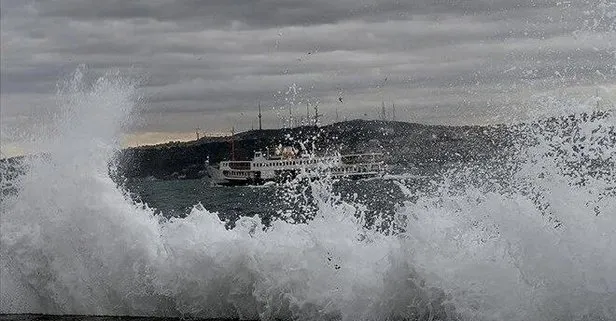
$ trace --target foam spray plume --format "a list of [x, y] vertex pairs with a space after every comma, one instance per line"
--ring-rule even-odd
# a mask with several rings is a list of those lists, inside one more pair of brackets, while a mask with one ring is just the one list
[[[14, 181], [17, 191], [1, 200], [1, 313], [17, 313], [177, 316], [211, 318], [327, 320], [616, 320], [616, 197], [613, 192], [614, 170], [605, 175], [588, 176], [582, 185], [564, 170], [563, 154], [582, 160], [574, 154], [553, 153], [555, 138], [538, 129], [532, 146], [521, 146], [523, 152], [513, 177], [506, 183], [521, 187], [485, 190], [479, 186], [467, 186], [457, 191], [442, 183], [436, 193], [419, 196], [401, 180], [399, 187], [410, 198], [397, 212], [398, 233], [383, 233], [364, 225], [361, 206], [338, 199], [326, 182], [310, 183], [317, 211], [313, 218], [301, 224], [279, 220], [266, 227], [258, 217], [238, 219], [233, 229], [227, 229], [217, 215], [197, 204], [186, 218], [165, 219], [143, 204], [136, 203], [109, 177], [108, 164], [115, 150], [118, 134], [134, 103], [135, 86], [116, 75], [106, 75], [87, 87], [79, 70], [59, 99], [62, 111], [39, 142], [47, 150], [46, 156], [29, 160], [26, 173]], [[587, 154], [610, 164], [615, 160], [614, 119], [610, 114], [604, 118], [575, 122], [580, 134], [576, 139], [558, 141], [560, 148], [587, 143]], [[550, 218], [555, 216], [561, 224], [557, 229]]]

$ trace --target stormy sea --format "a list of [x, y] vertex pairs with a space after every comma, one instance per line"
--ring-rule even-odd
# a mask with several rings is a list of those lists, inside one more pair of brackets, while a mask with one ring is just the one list
[[551, 100], [550, 110], [562, 118], [510, 125], [512, 149], [497, 160], [452, 166], [425, 172], [397, 170], [383, 177], [354, 181], [328, 179], [292, 181], [264, 187], [213, 187], [208, 180], [121, 180], [114, 175], [113, 160], [119, 149], [122, 130], [132, 121], [139, 102], [135, 83], [112, 73], [89, 82], [78, 72], [61, 89], [57, 99], [62, 111], [50, 118], [50, 124], [31, 137], [31, 146], [40, 153], [17, 164], [2, 164], [0, 271], [0, 320], [131, 320], [135, 319], [354, 320], [616, 320], [616, 118], [613, 112], [598, 112], [592, 103]]

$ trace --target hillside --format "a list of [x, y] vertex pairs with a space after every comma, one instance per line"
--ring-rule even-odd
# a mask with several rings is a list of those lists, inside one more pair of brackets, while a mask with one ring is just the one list
[[[377, 151], [385, 153], [387, 164], [405, 167], [415, 167], [436, 166], [452, 162], [465, 162], [481, 160], [493, 157], [508, 144], [506, 137], [508, 132], [504, 126], [483, 127], [479, 126], [435, 126], [401, 122], [353, 120], [320, 127], [300, 127], [288, 129], [253, 131], [239, 133], [234, 136], [235, 160], [247, 160], [252, 157], [253, 151], [280, 144], [291, 145], [301, 148], [301, 142], [310, 150], [313, 145], [318, 154], [333, 149], [343, 153]], [[213, 163], [231, 158], [231, 137], [207, 137], [196, 141], [169, 143], [160, 145], [131, 148], [124, 150], [118, 158], [119, 173], [128, 178], [138, 178], [153, 177], [159, 179], [198, 178], [205, 176], [205, 165], [208, 160]]]

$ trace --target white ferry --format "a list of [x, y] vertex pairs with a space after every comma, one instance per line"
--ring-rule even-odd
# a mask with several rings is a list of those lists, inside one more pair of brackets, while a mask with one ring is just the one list
[[293, 178], [300, 174], [310, 178], [315, 178], [327, 176], [336, 177], [363, 178], [379, 176], [384, 174], [385, 168], [381, 153], [372, 153], [326, 156], [318, 157], [305, 153], [298, 156], [296, 149], [289, 147], [278, 149], [274, 156], [267, 152], [256, 151], [251, 161], [223, 161], [216, 165], [207, 166], [208, 175], [217, 185], [240, 185], [261, 184], [271, 181], [280, 181]]

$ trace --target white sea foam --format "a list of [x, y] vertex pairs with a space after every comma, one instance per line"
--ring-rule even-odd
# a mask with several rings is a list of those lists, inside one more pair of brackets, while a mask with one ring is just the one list
[[[48, 152], [45, 157], [30, 160], [28, 173], [15, 182], [19, 192], [3, 198], [1, 205], [1, 313], [30, 312], [62, 314], [167, 315], [314, 320], [331, 319], [354, 320], [616, 320], [616, 197], [614, 193], [614, 169], [608, 167], [606, 176], [592, 175], [589, 159], [615, 163], [614, 117], [578, 121], [579, 136], [569, 139], [539, 126], [532, 130], [532, 144], [520, 144], [513, 174], [501, 188], [472, 186], [454, 189], [442, 183], [435, 194], [419, 195], [402, 183], [398, 185], [409, 199], [396, 212], [397, 233], [385, 233], [364, 227], [363, 206], [344, 202], [332, 192], [327, 180], [311, 183], [317, 216], [305, 223], [291, 223], [279, 220], [266, 229], [258, 218], [242, 217], [230, 231], [206, 206], [196, 205], [187, 218], [164, 220], [143, 204], [136, 204], [110, 179], [107, 166], [116, 148], [120, 125], [128, 118], [134, 102], [135, 86], [109, 74], [88, 87], [79, 71], [66, 90], [59, 95], [63, 112], [36, 142]], [[575, 145], [585, 144], [588, 158], [575, 153]], [[587, 167], [575, 167], [575, 160]]]

